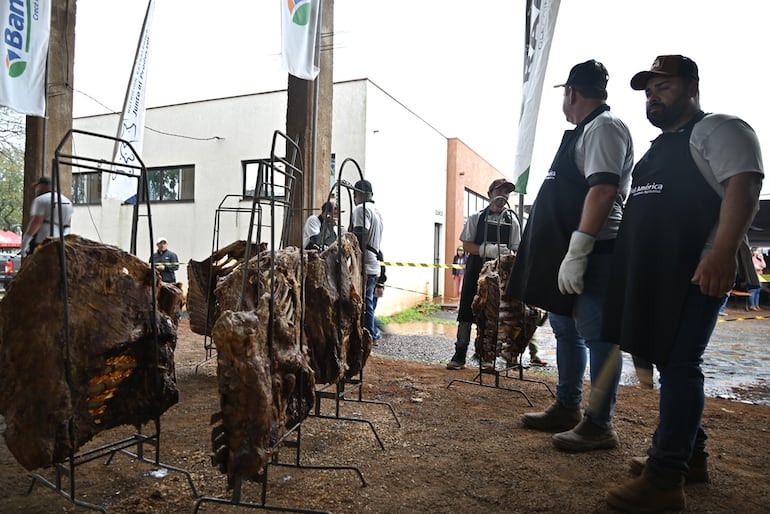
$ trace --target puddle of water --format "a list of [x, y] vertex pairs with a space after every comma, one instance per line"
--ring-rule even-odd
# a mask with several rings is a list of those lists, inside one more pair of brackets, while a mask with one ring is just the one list
[[[702, 367], [705, 378], [705, 390], [707, 396], [749, 401], [770, 406], [770, 339], [767, 334], [770, 327], [770, 318], [737, 320], [744, 312], [732, 313], [726, 319], [722, 318], [715, 329], [705, 353]], [[388, 333], [403, 335], [442, 335], [454, 340], [456, 333], [456, 323], [450, 323], [414, 322], [416, 323], [389, 324], [386, 329]], [[534, 337], [540, 349], [538, 354], [555, 368], [556, 358], [556, 347], [555, 338], [548, 322], [537, 330]], [[624, 353], [623, 373], [621, 383], [625, 385], [638, 384], [631, 356]], [[442, 315], [450, 320], [454, 318], [454, 313]], [[657, 385], [658, 374], [656, 370], [655, 379]], [[476, 337], [474, 329], [471, 341]], [[586, 379], [590, 370], [586, 369]]]

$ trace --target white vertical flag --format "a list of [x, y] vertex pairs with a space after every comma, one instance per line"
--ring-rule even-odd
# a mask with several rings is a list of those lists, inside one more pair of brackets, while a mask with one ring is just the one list
[[[145, 101], [147, 82], [147, 65], [150, 40], [150, 31], [154, 8], [154, 0], [149, 0], [145, 18], [138, 45], [132, 72], [129, 82], [116, 137], [130, 143], [135, 153], [125, 143], [116, 142], [113, 158], [114, 162], [137, 166], [136, 155], [141, 156], [142, 150], [145, 125]], [[115, 199], [124, 202], [137, 195], [138, 179], [127, 176], [113, 173], [103, 173], [102, 178], [103, 199]], [[115, 168], [135, 176], [140, 174], [138, 170], [116, 166]]]
[[282, 67], [291, 75], [306, 80], [314, 80], [319, 72], [319, 67], [315, 60], [317, 35], [319, 28], [319, 16], [321, 0], [279, 0], [281, 7], [282, 39]]
[[525, 194], [530, 168], [542, 91], [560, 0], [528, 0], [527, 15], [526, 38], [527, 42], [524, 60], [524, 72], [522, 94], [522, 106], [518, 132], [517, 146], [514, 169], [514, 181], [517, 193]]
[[0, 3], [0, 29], [2, 33], [0, 48], [5, 66], [0, 75], [0, 104], [11, 108], [21, 113], [34, 116], [46, 116], [46, 64], [49, 45], [50, 25], [50, 0], [5, 0]]

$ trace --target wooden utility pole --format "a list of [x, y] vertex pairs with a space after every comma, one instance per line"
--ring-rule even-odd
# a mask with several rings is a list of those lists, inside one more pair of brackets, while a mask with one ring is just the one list
[[[298, 139], [304, 165], [304, 181], [297, 187], [292, 206], [292, 224], [288, 244], [295, 246], [301, 245], [304, 220], [326, 200], [330, 188], [333, 87], [333, 60], [334, 0], [322, 0], [321, 21], [319, 74], [314, 81], [308, 81], [289, 75], [288, 86], [286, 134], [293, 139]], [[314, 120], [316, 127], [315, 146], [313, 139]], [[316, 84], [317, 96], [316, 113], [313, 106], [316, 102]]]
[[[26, 116], [26, 135], [25, 148], [23, 225], [26, 229], [29, 217], [29, 207], [34, 197], [33, 185], [41, 175], [52, 176], [52, 164], [56, 148], [72, 126], [74, 52], [76, 0], [51, 2], [51, 19], [49, 53], [47, 69], [47, 118]], [[61, 193], [71, 198], [71, 168], [60, 169]], [[71, 153], [71, 142], [62, 150], [67, 153]]]

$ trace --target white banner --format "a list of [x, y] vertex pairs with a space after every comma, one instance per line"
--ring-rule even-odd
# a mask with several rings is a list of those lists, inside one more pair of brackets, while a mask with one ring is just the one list
[[527, 21], [528, 41], [524, 63], [524, 75], [523, 79], [521, 116], [519, 124], [517, 146], [514, 169], [514, 181], [517, 193], [525, 194], [529, 175], [542, 90], [559, 7], [561, 0], [529, 0]]
[[[131, 147], [122, 142], [116, 142], [113, 158], [114, 162], [130, 165], [140, 165], [136, 157], [141, 157], [145, 124], [145, 102], [147, 82], [147, 65], [150, 40], [150, 30], [154, 9], [154, 0], [149, 0], [147, 10], [138, 45], [135, 60], [126, 95], [116, 137], [129, 143]], [[123, 202], [129, 200], [136, 201], [137, 188], [139, 179], [117, 173], [102, 173], [102, 195], [104, 199], [114, 199]], [[137, 177], [140, 173], [139, 169], [115, 167], [113, 168]]]
[[292, 75], [305, 80], [314, 80], [320, 71], [316, 58], [317, 33], [319, 32], [319, 16], [321, 0], [279, 0], [281, 5], [282, 41], [282, 68]]
[[3, 36], [0, 45], [5, 66], [0, 75], [0, 104], [11, 108], [23, 114], [43, 117], [46, 113], [46, 64], [49, 45], [50, 23], [50, 0], [5, 0], [0, 3], [0, 27]]

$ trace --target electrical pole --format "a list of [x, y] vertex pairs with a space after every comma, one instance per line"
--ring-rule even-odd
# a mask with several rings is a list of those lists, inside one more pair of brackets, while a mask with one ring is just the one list
[[[47, 117], [26, 116], [26, 129], [24, 179], [23, 226], [25, 229], [29, 219], [29, 207], [34, 197], [33, 185], [41, 175], [52, 176], [52, 164], [56, 148], [72, 127], [73, 83], [76, 0], [61, 0], [51, 2], [51, 23], [46, 85], [47, 105]], [[60, 169], [61, 188], [62, 194], [71, 198], [71, 168]], [[62, 150], [67, 153], [71, 153], [71, 142]]]
[[[292, 223], [289, 238], [289, 244], [297, 247], [301, 245], [304, 220], [326, 200], [330, 188], [333, 87], [333, 60], [334, 0], [322, 0], [319, 67], [321, 71], [313, 82], [288, 75], [286, 135], [292, 139], [298, 138], [304, 165], [303, 184], [297, 184], [291, 209]], [[313, 130], [315, 124], [315, 142]]]

